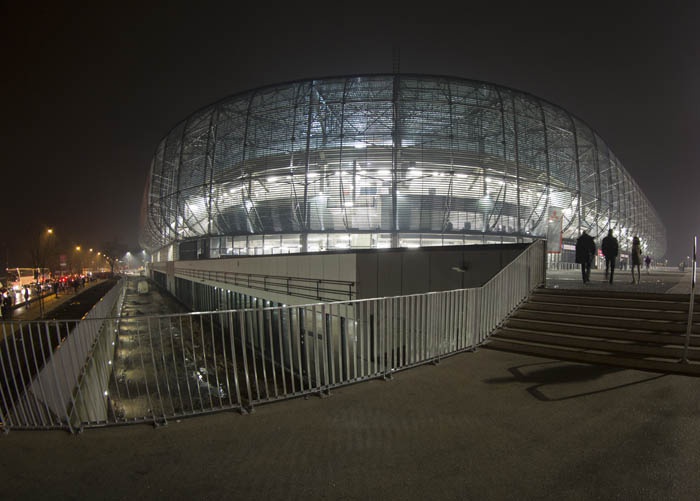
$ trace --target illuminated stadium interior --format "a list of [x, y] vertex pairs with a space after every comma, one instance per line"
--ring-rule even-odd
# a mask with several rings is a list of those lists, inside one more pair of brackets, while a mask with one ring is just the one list
[[560, 213], [564, 249], [561, 259], [574, 260], [565, 251], [584, 228], [599, 238], [612, 228], [624, 249], [635, 235], [640, 235], [645, 253], [661, 258], [666, 250], [665, 228], [651, 204], [614, 154], [592, 128], [562, 108], [528, 94], [489, 83], [442, 76], [391, 74], [321, 78], [274, 85], [233, 95], [196, 112], [175, 127], [160, 141], [152, 162], [143, 202], [141, 244], [159, 260], [324, 251], [328, 250], [524, 242], [546, 235], [552, 211]]

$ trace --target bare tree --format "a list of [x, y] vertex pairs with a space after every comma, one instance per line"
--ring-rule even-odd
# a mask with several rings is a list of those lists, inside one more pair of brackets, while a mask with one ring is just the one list
[[122, 256], [126, 253], [128, 249], [127, 245], [116, 241], [106, 242], [108, 243], [103, 244], [103, 248], [102, 252], [106, 260], [110, 266], [110, 270], [113, 275], [116, 264], [120, 258]]

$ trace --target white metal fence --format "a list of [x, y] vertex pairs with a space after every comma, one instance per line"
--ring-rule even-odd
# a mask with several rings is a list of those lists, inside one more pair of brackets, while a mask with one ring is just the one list
[[96, 366], [96, 350], [115, 334], [118, 321], [114, 316], [114, 309], [123, 293], [123, 281], [120, 281], [100, 300], [82, 320], [18, 321], [0, 322], [0, 375], [0, 418], [4, 430], [11, 428], [66, 428], [74, 432], [74, 425], [81, 426], [85, 405], [94, 406], [94, 397], [89, 394], [90, 389], [85, 383], [97, 377], [96, 370], [101, 373], [102, 379], [109, 377], [106, 368]]
[[[7, 384], [2, 385], [2, 420], [5, 428], [63, 428], [74, 431], [83, 427], [138, 422], [164, 423], [170, 419], [230, 409], [247, 412], [260, 403], [309, 394], [326, 394], [336, 387], [378, 377], [389, 377], [393, 372], [436, 360], [461, 351], [475, 349], [545, 278], [545, 241], [537, 241], [482, 287], [402, 296], [317, 304], [157, 316], [101, 319], [116, 335], [93, 336], [87, 353], [84, 347], [90, 343], [87, 335], [81, 342], [68, 343], [72, 333], [54, 348], [27, 353], [35, 337], [51, 330], [50, 322], [37, 322], [6, 332], [4, 343], [12, 353], [0, 359]], [[68, 391], [72, 377], [61, 375], [70, 364], [56, 364], [61, 355], [82, 367], [77, 383]], [[32, 377], [21, 368], [32, 360], [38, 372], [49, 378]]]

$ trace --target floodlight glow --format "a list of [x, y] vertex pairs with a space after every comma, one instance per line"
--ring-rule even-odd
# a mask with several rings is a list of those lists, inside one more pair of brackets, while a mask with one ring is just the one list
[[[311, 232], [383, 235], [380, 242], [397, 242], [405, 235], [422, 235], [415, 241], [448, 244], [485, 242], [484, 233], [504, 233], [491, 241], [519, 241], [545, 236], [548, 207], [559, 207], [567, 219], [561, 238], [572, 244], [582, 224], [597, 230], [625, 226], [649, 245], [648, 253], [661, 257], [666, 247], [665, 228], [649, 202], [607, 145], [591, 127], [558, 106], [510, 88], [452, 77], [386, 74], [360, 78], [354, 76], [323, 78], [285, 83], [236, 94], [201, 109], [172, 129], [157, 147], [145, 196], [143, 225], [139, 244], [157, 259], [178, 256], [178, 247], [211, 238], [214, 249], [234, 249], [236, 254], [253, 255], [262, 251], [259, 240], [294, 234], [302, 243], [300, 251], [310, 251], [305, 237]], [[443, 239], [448, 219], [465, 234], [463, 239]], [[380, 238], [358, 239], [364, 247], [379, 247]], [[222, 238], [237, 239], [237, 244], [214, 244]], [[299, 100], [302, 95], [315, 98]]]

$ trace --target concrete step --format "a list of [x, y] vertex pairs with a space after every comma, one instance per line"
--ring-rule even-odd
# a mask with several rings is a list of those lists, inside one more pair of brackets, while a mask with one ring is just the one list
[[[586, 324], [568, 324], [543, 320], [536, 320], [512, 317], [504, 321], [504, 327], [546, 333], [561, 333], [565, 334], [610, 339], [617, 339], [625, 341], [633, 341], [643, 343], [656, 343], [662, 345], [685, 345], [685, 332], [669, 333], [656, 332], [648, 330], [638, 330], [625, 328], [605, 327], [592, 327]], [[700, 347], [700, 335], [690, 335], [689, 346]]]
[[[633, 339], [617, 339], [603, 338], [596, 336], [580, 336], [548, 332], [540, 332], [522, 329], [515, 329], [506, 327], [498, 330], [492, 338], [515, 341], [539, 345], [574, 348], [594, 351], [617, 356], [640, 356], [677, 361], [684, 357], [684, 343], [663, 344], [668, 336], [658, 336], [654, 342], [644, 342]], [[700, 362], [700, 347], [689, 347], [686, 355], [688, 360]]]
[[[522, 308], [531, 311], [558, 312], [573, 313], [589, 315], [633, 318], [644, 319], [657, 319], [661, 317], [667, 320], [686, 322], [688, 315], [687, 311], [663, 310], [644, 308], [635, 308], [606, 305], [596, 305], [562, 304], [555, 302], [529, 301], [521, 306]], [[694, 321], [700, 321], [700, 313], [694, 315]]]
[[[518, 318], [534, 320], [542, 320], [567, 324], [579, 324], [594, 327], [611, 327], [658, 332], [685, 333], [687, 328], [687, 322], [682, 320], [651, 319], [610, 315], [604, 316], [567, 312], [533, 311], [523, 305], [514, 312], [510, 318]], [[692, 332], [700, 334], [700, 325], [693, 323]]]
[[[666, 302], [685, 302], [687, 306], [689, 294], [646, 293], [648, 292], [609, 291], [594, 289], [589, 290], [583, 289], [574, 289], [552, 288], [541, 287], [533, 291], [533, 295], [551, 295], [555, 297], [576, 297], [599, 298], [621, 299], [636, 300], [634, 299], [647, 300], [654, 300]], [[695, 308], [700, 304], [700, 294], [695, 296]]]
[[655, 372], [686, 375], [698, 377], [700, 373], [700, 364], [693, 362], [681, 363], [677, 361], [659, 360], [648, 358], [636, 358], [629, 356], [613, 356], [609, 354], [593, 352], [578, 348], [570, 348], [539, 345], [491, 337], [484, 346], [485, 348], [512, 352], [545, 358], [619, 367]]
[[[485, 347], [550, 358], [660, 372], [700, 376], [700, 303], [695, 302], [691, 336], [686, 341], [689, 302], [688, 295], [638, 293], [616, 291], [549, 289], [542, 288], [535, 291], [504, 323], [486, 342]], [[679, 364], [685, 353], [688, 361]], [[689, 349], [685, 352], [685, 342]]]
[[618, 307], [644, 310], [663, 311], [675, 311], [687, 313], [688, 309], [688, 300], [682, 301], [658, 300], [638, 298], [616, 297], [579, 296], [547, 294], [538, 293], [536, 292], [530, 297], [529, 302], [539, 304], [566, 304], [588, 306]]

